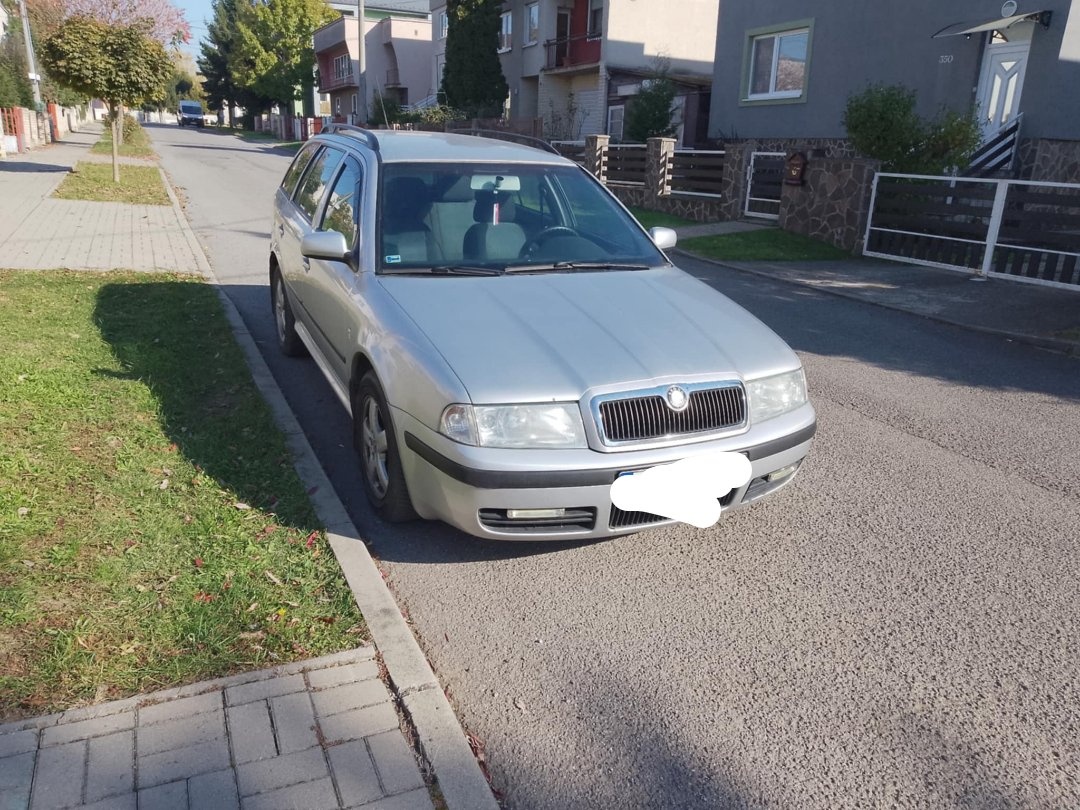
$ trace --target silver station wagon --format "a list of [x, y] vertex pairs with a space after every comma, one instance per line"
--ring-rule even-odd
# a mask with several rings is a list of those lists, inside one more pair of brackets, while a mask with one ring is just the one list
[[753, 465], [750, 481], [718, 498], [725, 509], [748, 504], [790, 482], [810, 448], [816, 424], [799, 358], [775, 333], [726, 297], [676, 268], [662, 251], [675, 245], [675, 231], [659, 227], [646, 232], [602, 184], [578, 165], [535, 146], [467, 135], [370, 131], [336, 124], [303, 146], [277, 190], [269, 260], [272, 305], [280, 348], [287, 356], [310, 354], [351, 416], [366, 494], [378, 515], [388, 521], [440, 519], [474, 536], [507, 540], [566, 539], [613, 536], [673, 522], [657, 514], [618, 509], [610, 494], [615, 478], [716, 450], [742, 452]]

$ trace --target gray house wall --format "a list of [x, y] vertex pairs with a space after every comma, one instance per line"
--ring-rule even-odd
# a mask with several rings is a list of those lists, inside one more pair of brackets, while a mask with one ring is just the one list
[[[990, 20], [1000, 16], [1001, 0], [913, 0], [903, 3], [887, 0], [721, 0], [709, 134], [715, 139], [833, 139], [845, 137], [842, 116], [847, 97], [874, 83], [902, 83], [916, 90], [920, 112], [929, 116], [943, 106], [959, 110], [973, 107], [987, 33], [932, 39], [931, 34], [953, 23]], [[1080, 140], [1080, 105], [1076, 88], [1080, 87], [1080, 0], [1020, 0], [1018, 13], [1051, 10], [1053, 15], [1048, 30], [1036, 25], [1020, 104], [1026, 138]], [[798, 100], [746, 102], [743, 97], [750, 31], [808, 21], [811, 29], [805, 94]]]

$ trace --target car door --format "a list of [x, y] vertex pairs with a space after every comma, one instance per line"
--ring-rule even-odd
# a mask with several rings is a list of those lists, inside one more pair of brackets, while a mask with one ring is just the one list
[[314, 320], [308, 307], [310, 260], [302, 256], [301, 245], [304, 236], [315, 229], [316, 216], [320, 210], [330, 183], [344, 154], [341, 150], [326, 146], [314, 157], [306, 170], [293, 195], [293, 205], [286, 208], [288, 213], [280, 222], [282, 246], [282, 269], [292, 295], [294, 316], [301, 320], [324, 354], [327, 348], [320, 334], [320, 325]]
[[351, 155], [343, 160], [326, 196], [325, 204], [318, 212], [318, 230], [335, 231], [343, 235], [354, 257], [349, 261], [310, 259], [306, 287], [306, 306], [327, 347], [326, 358], [341, 383], [347, 385], [349, 361], [357, 332], [357, 309], [353, 297], [357, 283], [361, 205], [364, 173], [361, 162]]
[[309, 142], [300, 150], [287, 172], [275, 194], [274, 214], [271, 231], [271, 252], [278, 257], [281, 272], [290, 288], [291, 295], [295, 297], [295, 292], [291, 289], [300, 270], [300, 249], [299, 238], [301, 218], [293, 198], [306, 170], [322, 146], [317, 142]]

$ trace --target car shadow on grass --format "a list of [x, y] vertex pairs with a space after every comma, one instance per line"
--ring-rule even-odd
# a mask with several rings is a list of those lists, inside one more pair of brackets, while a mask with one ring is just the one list
[[312, 530], [320, 527], [294, 469], [282, 436], [255, 385], [213, 287], [193, 280], [105, 284], [98, 293], [94, 316], [100, 332], [125, 372], [98, 368], [94, 373], [138, 381], [146, 385], [156, 400], [160, 428], [183, 456], [242, 504], [275, 513], [283, 524]]

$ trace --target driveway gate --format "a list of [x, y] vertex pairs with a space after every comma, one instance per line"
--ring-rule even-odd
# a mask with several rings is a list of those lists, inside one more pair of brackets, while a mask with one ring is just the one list
[[951, 269], [970, 270], [984, 277], [990, 274], [1080, 290], [1080, 184], [878, 173], [874, 180], [865, 239], [865, 255]]
[[744, 209], [744, 215], [778, 220], [779, 215], [782, 185], [784, 175], [786, 154], [782, 152], [752, 152], [750, 158], [746, 181], [746, 199]]

